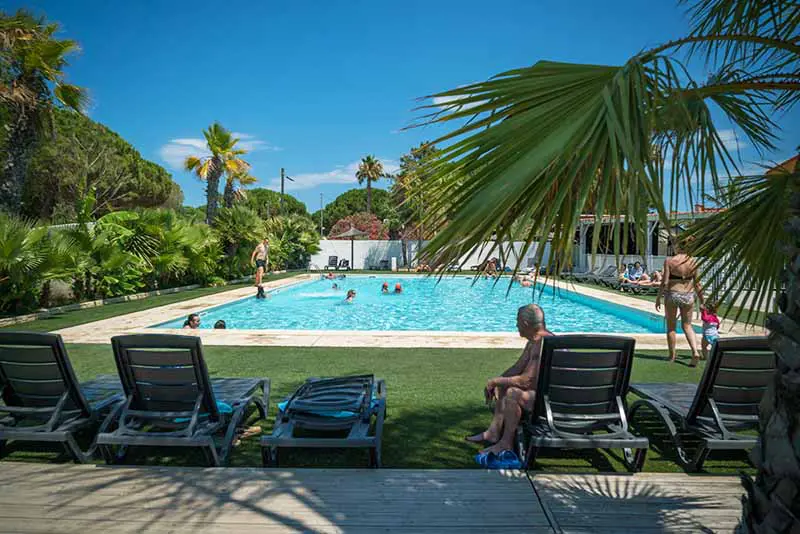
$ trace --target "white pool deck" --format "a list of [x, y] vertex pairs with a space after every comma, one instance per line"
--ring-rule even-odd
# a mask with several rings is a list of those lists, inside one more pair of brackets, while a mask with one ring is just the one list
[[[245, 287], [68, 328], [57, 331], [67, 343], [107, 344], [114, 335], [134, 333], [170, 333], [200, 336], [206, 345], [325, 347], [428, 348], [522, 348], [525, 342], [516, 333], [416, 331], [353, 331], [331, 330], [223, 330], [203, 329], [194, 331], [177, 329], [154, 329], [150, 326], [253, 295], [254, 287]], [[652, 302], [588, 287], [556, 282], [558, 288], [652, 313], [654, 309]], [[635, 338], [639, 349], [666, 349], [665, 334], [624, 334]], [[319, 274], [302, 274], [293, 277], [264, 283], [266, 290], [284, 287], [317, 278]], [[744, 328], [739, 324], [723, 323], [722, 331], [728, 335], [756, 335], [764, 332]], [[683, 336], [679, 335], [679, 348], [689, 348]]]

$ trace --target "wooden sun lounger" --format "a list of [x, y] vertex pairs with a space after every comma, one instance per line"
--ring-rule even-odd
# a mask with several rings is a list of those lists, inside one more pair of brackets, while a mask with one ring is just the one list
[[629, 386], [635, 343], [632, 338], [590, 335], [544, 337], [534, 410], [519, 436], [522, 441], [518, 446], [524, 466], [531, 467], [534, 463], [539, 450], [546, 448], [575, 449], [623, 449], [626, 465], [630, 471], [639, 471], [643, 465], [649, 444], [647, 438], [635, 436], [629, 432], [624, 400]]
[[[758, 429], [758, 407], [769, 383], [773, 380], [777, 356], [770, 350], [766, 337], [742, 337], [719, 340], [714, 345], [700, 384], [669, 383], [633, 384], [630, 389], [644, 399], [632, 403], [628, 417], [632, 422], [640, 409], [648, 409], [658, 417], [667, 429], [677, 453], [679, 464], [691, 471], [699, 471], [711, 450], [749, 449], [757, 444], [757, 435], [746, 435], [738, 432]], [[692, 458], [688, 453], [681, 439], [681, 433], [689, 434], [701, 440], [700, 445]]]
[[87, 452], [82, 450], [75, 439], [75, 433], [89, 427], [98, 426], [100, 433], [106, 429], [121, 406], [122, 390], [119, 384], [108, 386], [98, 382], [88, 382], [81, 384], [77, 381], [61, 337], [57, 334], [7, 331], [0, 333], [0, 395], [3, 401], [0, 405], [0, 453], [7, 441], [50, 442], [61, 443], [66, 451], [78, 462], [85, 463], [91, 459], [98, 444], [93, 440]]
[[[278, 465], [280, 448], [369, 448], [371, 467], [380, 467], [383, 426], [386, 415], [386, 386], [384, 380], [376, 380], [372, 374], [355, 376], [321, 379], [309, 379], [289, 398], [279, 412], [272, 434], [261, 438], [263, 465]], [[324, 436], [324, 432], [348, 432], [344, 437]], [[304, 431], [304, 436], [294, 435], [297, 430]]]
[[[128, 447], [137, 445], [161, 447], [197, 447], [202, 449], [209, 464], [215, 466], [225, 465], [238, 427], [242, 423], [248, 407], [254, 403], [262, 418], [266, 418], [270, 383], [268, 378], [209, 378], [203, 355], [200, 338], [191, 336], [152, 334], [120, 335], [111, 339], [119, 375], [126, 398], [118, 417], [116, 431], [98, 434], [98, 442], [107, 462], [111, 463], [124, 461]], [[230, 407], [230, 414], [222, 410], [220, 405]]]

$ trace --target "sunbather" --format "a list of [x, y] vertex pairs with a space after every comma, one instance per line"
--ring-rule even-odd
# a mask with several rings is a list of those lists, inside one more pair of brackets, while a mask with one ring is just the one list
[[504, 451], [513, 449], [513, 442], [523, 411], [532, 409], [535, 397], [535, 391], [538, 375], [542, 338], [554, 335], [546, 328], [544, 311], [537, 304], [530, 304], [519, 308], [517, 316], [517, 327], [521, 337], [528, 339], [526, 346], [517, 362], [500, 376], [488, 380], [484, 393], [486, 401], [496, 399], [495, 413], [491, 423], [485, 431], [466, 438], [469, 442], [493, 444], [481, 452], [498, 454]]

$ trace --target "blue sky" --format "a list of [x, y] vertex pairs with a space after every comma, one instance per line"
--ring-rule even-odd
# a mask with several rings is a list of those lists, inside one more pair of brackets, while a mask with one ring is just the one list
[[[68, 69], [69, 80], [90, 89], [90, 116], [118, 132], [148, 158], [165, 166], [182, 186], [187, 205], [204, 204], [203, 184], [180, 169], [180, 160], [201, 148], [202, 129], [216, 120], [241, 135], [260, 186], [275, 188], [281, 166], [297, 181], [286, 188], [316, 211], [323, 192], [326, 203], [355, 185], [355, 163], [366, 154], [376, 154], [391, 171], [408, 148], [443, 132], [435, 128], [398, 131], [415, 119], [415, 98], [477, 80], [542, 59], [599, 64], [620, 64], [636, 52], [686, 34], [689, 26], [681, 8], [673, 0], [618, 0], [614, 2], [537, 0], [453, 1], [282, 1], [278, 2], [146, 0], [113, 3], [106, 0], [36, 1], [6, 4], [8, 10], [24, 6], [63, 24], [63, 35], [79, 41], [83, 50]], [[796, 111], [779, 120], [785, 130], [779, 152], [766, 157], [774, 161], [789, 156], [800, 141], [800, 114]], [[741, 154], [746, 164], [762, 159], [745, 145]]]

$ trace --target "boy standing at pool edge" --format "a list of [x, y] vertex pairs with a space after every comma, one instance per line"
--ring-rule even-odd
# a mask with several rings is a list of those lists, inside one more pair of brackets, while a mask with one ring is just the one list
[[263, 293], [263, 289], [261, 286], [263, 273], [264, 273], [268, 265], [269, 243], [269, 239], [265, 237], [262, 242], [257, 245], [251, 255], [251, 265], [256, 266], [255, 280], [255, 284], [258, 289], [259, 297]]

